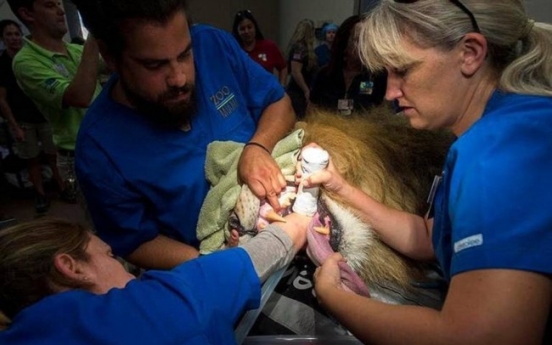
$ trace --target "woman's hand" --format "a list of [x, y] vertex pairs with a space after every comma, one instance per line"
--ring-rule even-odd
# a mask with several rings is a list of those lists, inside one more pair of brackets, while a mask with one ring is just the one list
[[[299, 159], [296, 171], [296, 180], [302, 184], [304, 188], [308, 188], [318, 186], [323, 186], [328, 191], [337, 194], [343, 193], [344, 187], [348, 186], [348, 183], [337, 170], [333, 164], [331, 157], [327, 168], [313, 173], [303, 179], [302, 178], [301, 161], [300, 163], [301, 157]], [[315, 147], [322, 148], [315, 143], [311, 143], [302, 148], [304, 149], [310, 147]]]
[[336, 252], [328, 257], [321, 266], [317, 268], [314, 274], [315, 289], [318, 299], [322, 298], [329, 291], [336, 289], [341, 289], [341, 277], [339, 263], [344, 262], [344, 258], [341, 254]]

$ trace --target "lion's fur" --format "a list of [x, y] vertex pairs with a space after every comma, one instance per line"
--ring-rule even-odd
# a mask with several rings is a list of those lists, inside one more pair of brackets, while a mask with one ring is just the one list
[[[333, 164], [349, 183], [359, 188], [379, 202], [394, 208], [422, 215], [427, 211], [428, 206], [426, 201], [434, 176], [441, 172], [448, 149], [454, 139], [451, 133], [443, 131], [431, 131], [413, 129], [402, 115], [396, 115], [389, 107], [384, 106], [377, 108], [373, 108], [369, 113], [346, 117], [326, 112], [314, 112], [296, 126], [305, 130], [304, 144], [315, 142], [329, 152]], [[344, 231], [344, 235], [339, 248], [350, 264], [369, 285], [377, 284], [384, 285], [394, 284], [408, 289], [412, 280], [419, 279], [424, 273], [425, 265], [406, 258], [382, 243], [371, 229], [369, 224], [364, 224], [356, 214], [344, 201], [328, 192], [323, 190], [323, 197], [335, 201], [336, 205], [330, 211], [336, 217], [349, 224]]]

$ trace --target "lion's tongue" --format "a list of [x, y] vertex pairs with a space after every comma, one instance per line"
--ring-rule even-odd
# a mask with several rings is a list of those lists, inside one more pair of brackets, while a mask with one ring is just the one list
[[[314, 230], [314, 227], [321, 227], [322, 225], [319, 220], [318, 215], [315, 215], [309, 225], [307, 233], [307, 246], [306, 253], [315, 265], [319, 266], [334, 252], [330, 245], [328, 236], [319, 233]], [[339, 264], [341, 275], [342, 284], [345, 289], [364, 296], [369, 296], [369, 291], [362, 279], [356, 274], [346, 262], [340, 262]]]

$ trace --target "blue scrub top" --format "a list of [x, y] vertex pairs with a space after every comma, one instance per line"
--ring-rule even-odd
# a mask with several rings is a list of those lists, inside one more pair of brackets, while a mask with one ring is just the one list
[[548, 274], [552, 273], [552, 175], [552, 98], [512, 94], [496, 91], [489, 101], [483, 116], [452, 145], [447, 158], [441, 184], [436, 195], [434, 205], [434, 215], [433, 242], [437, 257], [447, 279], [461, 272], [479, 269], [514, 269]]
[[123, 289], [112, 289], [107, 294], [97, 295], [81, 290], [73, 290], [49, 296], [19, 312], [7, 330], [0, 332], [0, 344], [13, 345], [35, 344], [46, 345], [84, 344], [89, 345], [119, 345], [123, 344], [142, 345], [177, 345], [236, 344], [233, 327], [245, 310], [259, 307], [260, 298], [260, 283], [248, 254], [241, 247], [211, 254], [185, 263], [170, 271], [150, 271], [145, 273], [141, 279], [132, 281]]
[[196, 87], [198, 111], [192, 121], [191, 130], [169, 129], [155, 126], [145, 117], [130, 108], [114, 102], [110, 97], [111, 87], [119, 76], [114, 76], [90, 108], [80, 128], [76, 149], [76, 172], [98, 235], [111, 246], [116, 254], [124, 257], [131, 253], [144, 242], [151, 240], [160, 234], [197, 247], [196, 226], [201, 206], [209, 188], [204, 171], [207, 145], [216, 140], [225, 141], [248, 142], [255, 132], [263, 111], [266, 107], [284, 97], [284, 91], [274, 76], [250, 59], [237, 43], [233, 36], [221, 30], [203, 25], [195, 25], [191, 29], [193, 51], [196, 75]]

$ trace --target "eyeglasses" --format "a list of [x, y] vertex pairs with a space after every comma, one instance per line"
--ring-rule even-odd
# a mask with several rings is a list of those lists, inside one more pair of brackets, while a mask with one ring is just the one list
[[[474, 31], [474, 32], [481, 33], [480, 29], [475, 18], [475, 17], [471, 11], [464, 5], [459, 1], [457, 0], [450, 0], [450, 3], [451, 2], [459, 8], [466, 14], [468, 15], [472, 24]], [[413, 3], [419, 0], [395, 0], [395, 2], [400, 3], [406, 3], [404, 4]]]

